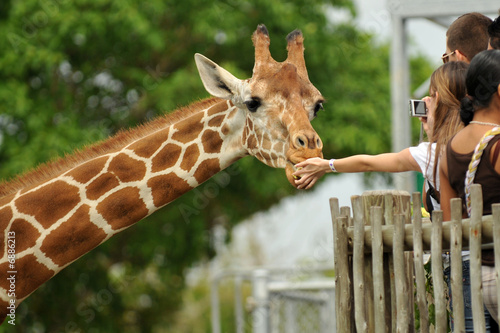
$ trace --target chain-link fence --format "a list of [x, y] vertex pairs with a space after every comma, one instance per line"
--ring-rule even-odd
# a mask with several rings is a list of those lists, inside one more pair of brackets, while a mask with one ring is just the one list
[[334, 289], [325, 289], [325, 284], [321, 290], [287, 290], [272, 292], [270, 294], [270, 332], [275, 333], [324, 332], [332, 332], [335, 326], [334, 315]]
[[[219, 286], [227, 286], [232, 279], [234, 286], [234, 318], [235, 332], [240, 333], [248, 332], [257, 333], [266, 333], [335, 332], [336, 323], [335, 318], [335, 294], [334, 279], [325, 276], [325, 271], [331, 271], [331, 267], [313, 268], [309, 267], [306, 274], [301, 274], [300, 277], [292, 274], [290, 269], [260, 269], [248, 271], [230, 271], [222, 272], [212, 279], [212, 333], [220, 333], [225, 323], [221, 322], [221, 308], [219, 298]], [[250, 285], [251, 292], [246, 295], [242, 292], [244, 284]]]

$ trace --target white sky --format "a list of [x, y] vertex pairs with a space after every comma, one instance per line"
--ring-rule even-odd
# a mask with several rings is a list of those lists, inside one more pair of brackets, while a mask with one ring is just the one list
[[[438, 25], [425, 19], [409, 19], [407, 26], [407, 31], [409, 38], [409, 53], [420, 53], [426, 55], [431, 62], [437, 66], [441, 64], [440, 56], [445, 52], [445, 40], [446, 28]], [[358, 17], [357, 18], [358, 26], [371, 32], [378, 36], [382, 40], [390, 42], [391, 30], [391, 19], [389, 11], [386, 8], [386, 0], [354, 0], [357, 10]]]

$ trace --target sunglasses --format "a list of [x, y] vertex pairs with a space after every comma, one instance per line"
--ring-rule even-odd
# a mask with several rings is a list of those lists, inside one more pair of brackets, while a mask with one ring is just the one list
[[449, 57], [454, 54], [455, 54], [455, 51], [452, 52], [448, 54], [444, 53], [441, 58], [444, 64], [445, 63], [449, 62]]

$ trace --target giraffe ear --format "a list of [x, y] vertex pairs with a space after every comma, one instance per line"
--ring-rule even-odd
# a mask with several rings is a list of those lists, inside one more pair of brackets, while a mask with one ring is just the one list
[[233, 99], [237, 92], [241, 81], [226, 70], [218, 65], [216, 63], [202, 55], [197, 53], [195, 56], [195, 61], [202, 81], [207, 91], [213, 96], [225, 99]]

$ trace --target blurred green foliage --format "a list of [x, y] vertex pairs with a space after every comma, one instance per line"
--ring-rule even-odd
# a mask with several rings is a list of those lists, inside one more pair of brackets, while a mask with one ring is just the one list
[[[351, 22], [331, 22], [325, 14], [335, 11], [356, 15], [350, 0], [329, 0], [258, 1], [228, 0], [215, 2], [158, 0], [1, 0], [0, 8], [0, 179], [7, 179], [39, 164], [105, 138], [123, 128], [134, 126], [178, 107], [208, 96], [198, 76], [193, 59], [194, 53], [199, 52], [214, 60], [240, 78], [250, 77], [254, 59], [250, 36], [258, 24], [265, 23], [271, 35], [271, 52], [277, 61], [286, 59], [285, 35], [298, 27], [305, 35], [306, 59], [310, 79], [329, 101], [313, 125], [325, 144], [324, 155], [339, 157], [359, 153], [375, 154], [390, 150], [390, 111], [388, 46], [376, 44], [372, 35], [361, 31]], [[211, 226], [220, 223], [230, 227], [252, 213], [269, 207], [283, 197], [295, 193], [281, 170], [274, 170], [250, 158], [245, 158], [172, 204], [111, 239], [64, 270], [22, 303], [18, 310], [16, 332], [150, 332], [161, 328], [167, 332], [181, 304], [185, 270], [194, 263], [208, 259], [213, 255], [210, 239]], [[412, 78], [427, 78], [433, 69], [420, 58], [412, 62]], [[374, 19], [374, 24], [389, 24]]]

